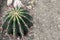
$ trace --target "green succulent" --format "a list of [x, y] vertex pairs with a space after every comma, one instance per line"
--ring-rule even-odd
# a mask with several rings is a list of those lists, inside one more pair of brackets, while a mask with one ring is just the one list
[[32, 21], [32, 17], [29, 15], [29, 11], [26, 10], [22, 8], [18, 8], [18, 7], [14, 9], [12, 9], [6, 13], [8, 14], [5, 15], [5, 17], [3, 17], [3, 25], [2, 23], [3, 33], [5, 29], [6, 31], [6, 33], [11, 34], [13, 35], [23, 37], [21, 36], [27, 35], [28, 31], [29, 33], [29, 28], [33, 25]]

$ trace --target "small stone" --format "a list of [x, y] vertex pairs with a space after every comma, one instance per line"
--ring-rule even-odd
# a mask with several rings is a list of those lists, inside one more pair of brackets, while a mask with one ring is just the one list
[[17, 39], [18, 40], [20, 40], [19, 36]]
[[60, 21], [60, 18], [58, 18], [59, 19]]
[[32, 6], [30, 5], [26, 7], [29, 9], [32, 9]]
[[60, 28], [60, 25], [57, 26]]

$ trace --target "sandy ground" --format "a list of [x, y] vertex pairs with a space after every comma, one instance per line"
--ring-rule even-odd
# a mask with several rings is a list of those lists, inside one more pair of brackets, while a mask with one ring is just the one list
[[35, 10], [34, 13], [34, 33], [35, 37], [34, 35], [34, 40], [60, 40], [60, 0], [38, 0], [37, 4], [34, 10]]

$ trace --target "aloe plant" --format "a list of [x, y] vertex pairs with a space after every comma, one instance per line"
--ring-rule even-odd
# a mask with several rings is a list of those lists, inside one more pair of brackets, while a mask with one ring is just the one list
[[18, 7], [14, 9], [12, 9], [9, 11], [7, 13], [3, 19], [3, 25], [2, 23], [3, 33], [5, 29], [6, 31], [6, 33], [11, 34], [13, 35], [23, 37], [21, 36], [27, 35], [28, 31], [29, 33], [29, 28], [33, 25], [32, 22], [32, 18], [29, 14], [29, 11], [26, 10], [22, 8], [18, 8]]

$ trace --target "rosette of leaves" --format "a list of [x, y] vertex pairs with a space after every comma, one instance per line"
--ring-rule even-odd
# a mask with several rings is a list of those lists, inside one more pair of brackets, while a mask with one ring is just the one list
[[5, 15], [5, 17], [3, 17], [3, 25], [2, 23], [3, 33], [5, 29], [7, 31], [4, 33], [12, 34], [13, 35], [23, 37], [21, 36], [27, 35], [28, 31], [29, 33], [29, 28], [33, 25], [32, 22], [32, 18], [29, 14], [29, 11], [26, 10], [22, 8], [18, 8], [18, 7], [14, 9], [12, 9], [6, 13], [8, 14]]

